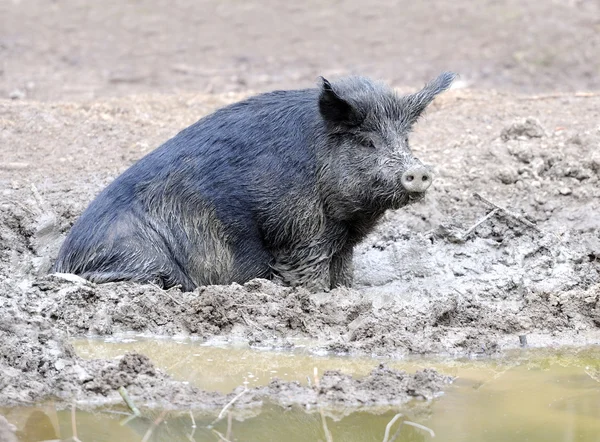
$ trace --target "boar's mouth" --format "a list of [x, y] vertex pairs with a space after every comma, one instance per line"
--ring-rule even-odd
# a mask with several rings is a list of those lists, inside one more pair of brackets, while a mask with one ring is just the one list
[[423, 200], [425, 196], [425, 192], [407, 192], [404, 190], [393, 195], [390, 201], [390, 209], [398, 209], [403, 207]]
[[408, 193], [408, 197], [409, 203], [411, 203], [418, 202], [424, 199], [425, 195], [426, 192], [410, 192]]
[[384, 211], [389, 209], [394, 210], [420, 201], [424, 199], [426, 192], [409, 192], [400, 184], [391, 187], [388, 182], [381, 180], [382, 181], [377, 181], [371, 186], [369, 194], [366, 195], [367, 199], [367, 206], [376, 207], [378, 211]]

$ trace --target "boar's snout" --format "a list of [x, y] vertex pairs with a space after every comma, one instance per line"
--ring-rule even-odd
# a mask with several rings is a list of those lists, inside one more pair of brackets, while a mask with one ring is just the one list
[[413, 193], [423, 193], [429, 188], [433, 180], [433, 176], [429, 168], [423, 165], [414, 165], [404, 172], [401, 178], [401, 182], [406, 191]]

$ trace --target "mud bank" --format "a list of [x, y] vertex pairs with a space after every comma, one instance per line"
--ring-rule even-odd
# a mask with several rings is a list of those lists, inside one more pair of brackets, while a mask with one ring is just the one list
[[[425, 201], [387, 215], [385, 221], [355, 253], [355, 288], [314, 294], [256, 279], [244, 285], [204, 287], [190, 293], [126, 283], [96, 285], [68, 275], [46, 275], [65, 234], [86, 205], [109, 181], [149, 150], [215, 107], [235, 100], [240, 96], [133, 97], [126, 100], [64, 104], [0, 102], [2, 144], [10, 147], [0, 168], [0, 366], [0, 403], [31, 403], [54, 395], [66, 402], [75, 398], [117, 398], [111, 379], [121, 379], [143, 403], [182, 404], [191, 397], [207, 405], [221, 406], [231, 398], [202, 392], [156, 371], [142, 356], [132, 356], [125, 362], [79, 360], [67, 342], [68, 336], [130, 333], [244, 340], [257, 347], [293, 348], [293, 338], [311, 339], [317, 349], [349, 354], [400, 357], [410, 354], [492, 355], [520, 345], [524, 336], [530, 346], [581, 345], [600, 342], [600, 133], [599, 120], [600, 98], [589, 96], [516, 97], [454, 90], [435, 104], [412, 137], [415, 154], [436, 168], [436, 179]], [[266, 395], [276, 396], [276, 390], [294, 391], [290, 384], [271, 386]]]
[[[327, 371], [311, 385], [303, 387], [300, 383], [275, 379], [266, 387], [247, 388], [241, 386], [228, 395], [204, 391], [184, 382], [176, 381], [154, 366], [146, 356], [135, 353], [127, 353], [117, 360], [86, 360], [77, 356], [64, 333], [43, 320], [32, 322], [16, 320], [16, 325], [0, 324], [0, 369], [3, 373], [0, 386], [0, 404], [5, 405], [34, 405], [43, 400], [55, 400], [60, 407], [72, 404], [88, 409], [95, 407], [120, 404], [124, 401], [118, 390], [124, 386], [130, 398], [143, 408], [188, 409], [217, 412], [234, 399], [237, 407], [256, 407], [262, 405], [263, 400], [286, 407], [297, 405], [305, 407], [325, 406], [333, 408], [346, 407], [354, 408], [380, 406], [386, 407], [403, 404], [414, 398], [430, 400], [441, 393], [443, 386], [451, 382], [451, 377], [442, 375], [432, 369], [421, 370], [413, 374], [378, 366], [365, 378], [355, 379], [338, 371]], [[9, 431], [2, 426], [1, 431]]]

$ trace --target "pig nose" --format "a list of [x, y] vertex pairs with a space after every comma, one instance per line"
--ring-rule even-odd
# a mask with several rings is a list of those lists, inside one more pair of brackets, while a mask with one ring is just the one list
[[433, 178], [429, 168], [423, 165], [415, 165], [404, 172], [401, 178], [401, 182], [403, 186], [408, 192], [421, 193], [426, 191], [430, 186]]

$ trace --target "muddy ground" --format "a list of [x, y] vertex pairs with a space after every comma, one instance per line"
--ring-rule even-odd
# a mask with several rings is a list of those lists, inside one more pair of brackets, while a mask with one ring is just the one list
[[469, 0], [416, 2], [408, 0], [356, 0], [287, 2], [278, 0], [223, 1], [219, 0], [130, 0], [105, 0], [101, 4], [77, 0], [5, 0], [0, 3], [0, 96], [43, 100], [88, 99], [153, 92], [173, 93], [266, 90], [311, 85], [317, 76], [354, 72], [381, 78], [397, 86], [417, 85], [445, 70], [460, 72], [464, 82], [483, 89], [496, 88], [530, 93], [600, 89], [600, 4], [595, 0], [545, 0], [530, 2], [515, 0]]
[[[110, 2], [101, 8], [75, 2], [10, 2], [0, 4], [2, 67], [0, 117], [0, 404], [33, 404], [54, 396], [65, 403], [96, 404], [120, 402], [116, 389], [123, 385], [140, 404], [221, 407], [232, 397], [205, 392], [170, 379], [141, 355], [130, 355], [119, 361], [84, 361], [75, 355], [67, 340], [73, 336], [133, 333], [246, 341], [252, 346], [291, 349], [296, 338], [310, 338], [316, 349], [348, 354], [399, 357], [412, 354], [497, 355], [526, 341], [530, 346], [579, 345], [600, 343], [600, 96], [569, 91], [597, 88], [598, 25], [595, 2], [493, 2], [487, 9], [470, 8], [468, 2], [453, 2], [453, 9], [416, 10], [397, 27], [388, 2], [364, 11], [356, 1], [333, 7], [276, 10], [298, 21], [293, 34], [268, 45], [285, 21], [261, 22], [267, 3], [246, 2], [233, 12], [206, 1], [198, 15], [181, 1], [171, 16], [160, 12], [171, 3], [156, 2], [155, 9], [140, 11], [141, 3]], [[242, 286], [204, 287], [190, 293], [126, 283], [97, 285], [69, 276], [46, 275], [66, 232], [93, 197], [128, 166], [186, 126], [220, 106], [241, 99], [256, 90], [310, 85], [317, 74], [356, 71], [383, 78], [405, 90], [415, 89], [440, 70], [451, 68], [463, 74], [462, 88], [448, 92], [434, 103], [412, 137], [415, 154], [436, 168], [436, 179], [425, 201], [387, 215], [385, 221], [355, 253], [356, 288], [314, 294], [256, 279]], [[337, 372], [324, 375], [321, 390], [281, 382], [243, 396], [249, 406], [267, 397], [280, 402], [324, 401], [329, 391], [349, 394], [344, 400], [356, 405], [364, 390], [385, 401], [387, 387], [398, 393], [393, 400], [406, 400], [409, 396], [434, 397], [448, 379], [432, 372], [413, 375], [376, 369], [372, 376], [384, 376], [385, 382], [350, 380]], [[474, 229], [468, 230], [495, 208], [489, 202], [503, 207]], [[363, 28], [350, 25], [350, 21], [369, 22], [369, 41]], [[530, 31], [523, 42], [516, 38], [525, 25]], [[230, 33], [224, 23], [235, 23], [236, 32]], [[335, 39], [329, 50], [321, 42]]]
[[[598, 113], [600, 97], [568, 95], [541, 99], [458, 90], [441, 97], [420, 124], [412, 140], [417, 156], [436, 167], [436, 180], [425, 201], [392, 213], [356, 252], [356, 288], [314, 294], [256, 279], [244, 285], [206, 287], [187, 293], [128, 283], [95, 284], [68, 276], [46, 275], [66, 231], [97, 192], [116, 175], [162, 140], [215, 107], [240, 98], [235, 95], [148, 96], [80, 103], [0, 102], [3, 145], [11, 147], [0, 169], [2, 193], [0, 234], [2, 238], [0, 288], [3, 380], [0, 401], [32, 403], [50, 395], [88, 397], [116, 394], [102, 379], [114, 362], [85, 362], [76, 357], [65, 340], [78, 334], [108, 335], [126, 332], [245, 340], [259, 347], [293, 348], [293, 338], [312, 338], [320, 349], [341, 353], [395, 357], [411, 354], [491, 355], [520, 345], [519, 336], [526, 336], [530, 346], [600, 343], [600, 258], [599, 178], [600, 170]], [[161, 374], [148, 390], [135, 391], [145, 402], [164, 401], [167, 390], [170, 404], [188, 405], [192, 387], [177, 389]], [[494, 208], [474, 193], [508, 210], [496, 213], [465, 237], [465, 232]], [[115, 382], [134, 387], [132, 378], [118, 375]]]

